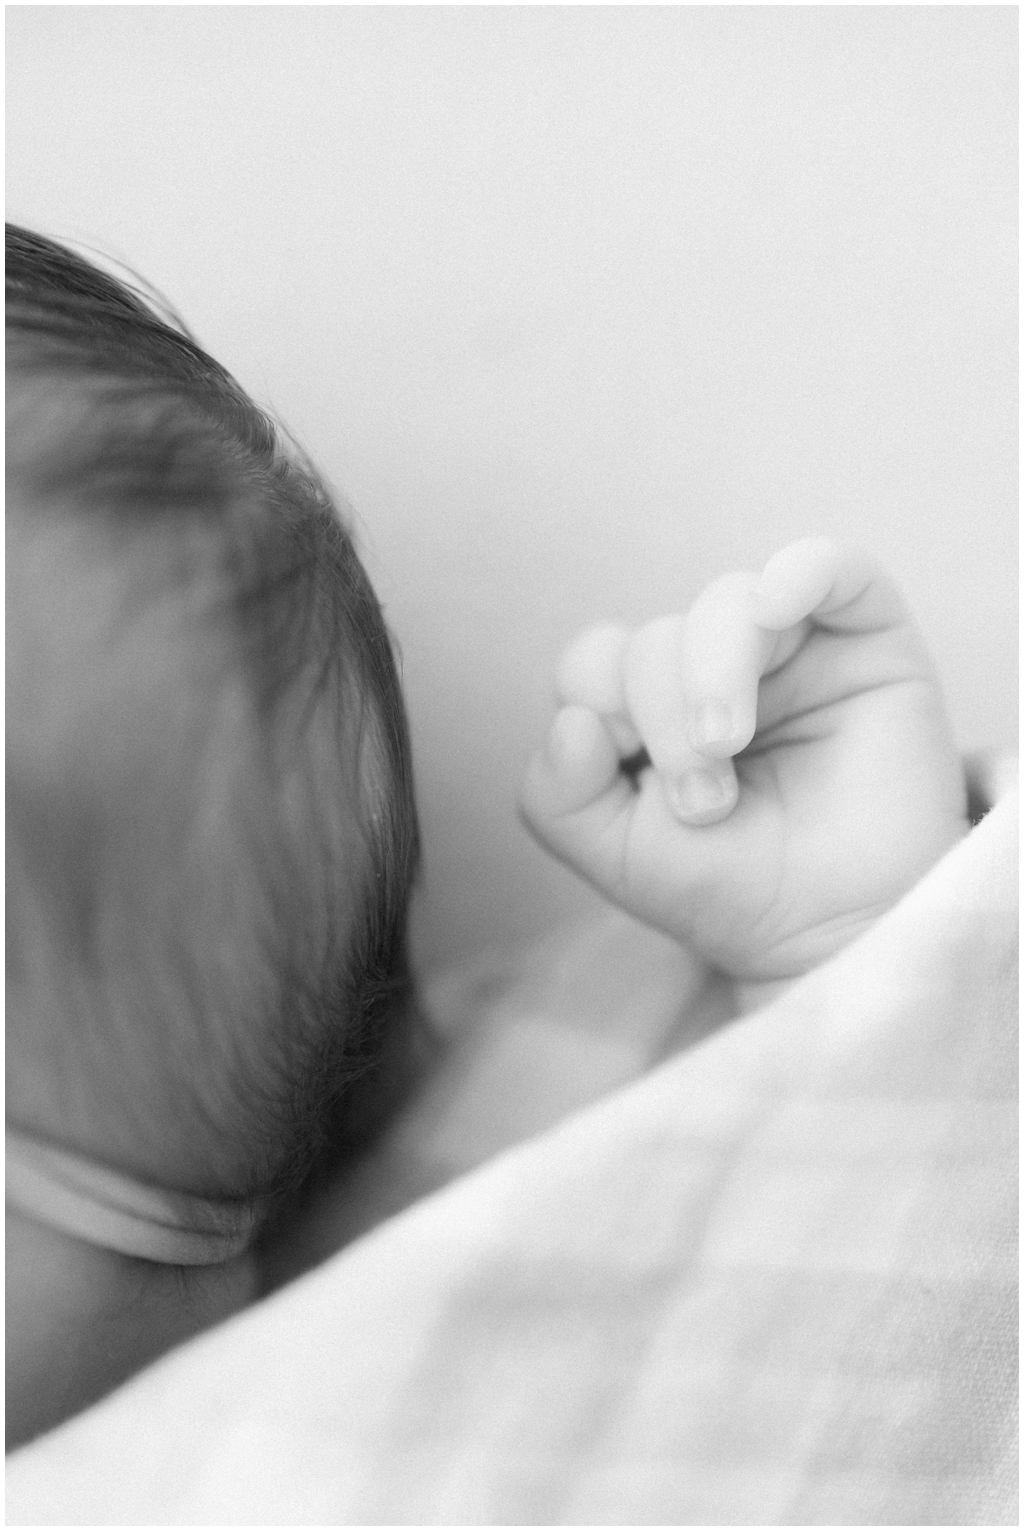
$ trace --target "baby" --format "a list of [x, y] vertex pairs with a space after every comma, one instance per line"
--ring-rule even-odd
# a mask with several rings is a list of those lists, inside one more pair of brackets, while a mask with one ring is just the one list
[[386, 624], [343, 521], [316, 475], [220, 366], [136, 292], [54, 242], [7, 228], [7, 688], [8, 966], [7, 1200], [8, 1446], [20, 1443], [89, 1403], [168, 1347], [249, 1302], [256, 1288], [254, 1248], [262, 1232], [324, 1157], [367, 1138], [399, 1093], [417, 1044], [406, 959], [406, 911], [418, 855], [408, 729]]
[[[52, 242], [8, 230], [8, 287], [8, 1445], [19, 1443], [84, 1406], [173, 1344], [245, 1305], [257, 1291], [256, 1246], [289, 1196], [340, 1146], [366, 1140], [395, 1100], [418, 1049], [405, 954], [405, 915], [418, 852], [407, 729], [388, 633], [345, 526], [316, 477], [221, 368], [137, 294]], [[966, 829], [964, 786], [931, 665], [892, 585], [860, 558], [818, 539], [786, 549], [761, 573], [716, 580], [685, 617], [588, 630], [567, 652], [557, 675], [562, 708], [523, 785], [522, 812], [541, 841], [616, 903], [688, 944], [734, 980], [748, 1009], [831, 954], [892, 904]]]
[[771, 559], [761, 573], [731, 573], [709, 584], [687, 614], [654, 619], [635, 632], [613, 622], [587, 630], [565, 651], [555, 685], [561, 703], [545, 748], [532, 759], [522, 791], [522, 815], [541, 842], [619, 906], [681, 941], [736, 984], [738, 1009], [752, 1009], [855, 938], [902, 895], [968, 828], [965, 782], [932, 663], [895, 586], [869, 560], [822, 537], [793, 544]]

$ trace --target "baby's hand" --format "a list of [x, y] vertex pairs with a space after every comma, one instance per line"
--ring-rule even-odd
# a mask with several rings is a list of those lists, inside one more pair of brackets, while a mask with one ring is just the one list
[[560, 706], [545, 748], [531, 760], [521, 794], [522, 816], [541, 843], [619, 906], [691, 945], [718, 968], [744, 984], [797, 977], [842, 947], [899, 898], [967, 829], [963, 776], [933, 666], [896, 588], [866, 557], [818, 537], [795, 543], [772, 558], [760, 576], [737, 572], [710, 583], [686, 615], [660, 618], [634, 631], [614, 623], [588, 629], [567, 649], [557, 671]]

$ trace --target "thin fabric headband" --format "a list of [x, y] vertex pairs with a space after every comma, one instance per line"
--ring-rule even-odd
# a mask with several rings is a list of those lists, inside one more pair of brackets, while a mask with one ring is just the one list
[[218, 1200], [173, 1192], [134, 1180], [88, 1158], [52, 1146], [8, 1127], [5, 1134], [6, 1205], [33, 1220], [107, 1249], [162, 1264], [198, 1266], [228, 1262], [246, 1249], [260, 1220], [261, 1206], [249, 1200]]

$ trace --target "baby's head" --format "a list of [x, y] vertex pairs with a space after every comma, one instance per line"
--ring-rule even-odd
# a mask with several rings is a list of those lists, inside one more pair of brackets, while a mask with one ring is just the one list
[[[129, 1263], [135, 1280], [176, 1255], [132, 1243], [130, 1206], [126, 1238], [87, 1226], [91, 1166], [164, 1197], [171, 1223], [177, 1194], [187, 1254], [192, 1197], [213, 1201], [210, 1254], [183, 1261], [217, 1275], [286, 1190], [297, 1185], [325, 1152], [366, 1132], [399, 1082], [412, 1038], [404, 927], [418, 849], [407, 726], [394, 659], [381, 612], [343, 521], [314, 473], [229, 377], [184, 331], [127, 287], [49, 240], [7, 229], [8, 1122], [28, 1190], [14, 1201], [30, 1224], [34, 1173], [43, 1187], [34, 1238], [69, 1237]], [[84, 1199], [71, 1188], [62, 1227], [60, 1180], [84, 1163]]]

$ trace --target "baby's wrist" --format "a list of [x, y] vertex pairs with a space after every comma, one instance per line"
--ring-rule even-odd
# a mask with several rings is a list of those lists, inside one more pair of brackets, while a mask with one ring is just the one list
[[[732, 981], [736, 1015], [744, 1015], [766, 1007], [806, 975], [824, 964], [869, 931], [912, 887], [911, 882], [904, 890], [873, 907], [842, 917], [806, 933], [791, 945], [785, 956], [780, 952], [775, 955], [785, 963], [781, 977], [767, 973], [764, 977], [734, 974]], [[929, 856], [922, 861], [919, 875], [924, 876], [937, 861], [970, 832], [970, 821], [965, 817], [950, 822], [944, 835], [931, 847]]]

